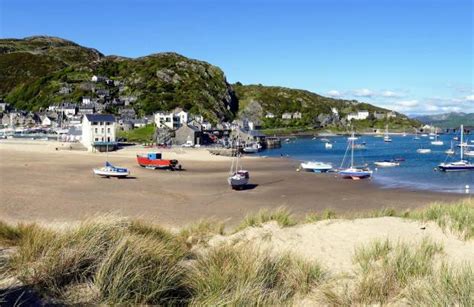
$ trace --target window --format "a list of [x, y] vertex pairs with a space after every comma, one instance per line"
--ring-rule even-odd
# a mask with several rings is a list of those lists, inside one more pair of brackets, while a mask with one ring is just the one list
[[104, 128], [101, 128], [101, 132], [104, 133]]
[[110, 130], [110, 128], [111, 127], [107, 128], [107, 133], [108, 133], [112, 132]]
[[96, 136], [95, 141], [97, 142], [99, 140]]
[[95, 133], [98, 133], [98, 128], [95, 128]]

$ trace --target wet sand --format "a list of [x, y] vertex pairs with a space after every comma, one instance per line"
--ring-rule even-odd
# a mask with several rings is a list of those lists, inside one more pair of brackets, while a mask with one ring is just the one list
[[[178, 157], [185, 170], [177, 172], [144, 169], [137, 165], [133, 154], [138, 150], [133, 148], [108, 155], [112, 163], [129, 168], [133, 177], [129, 179], [101, 178], [93, 176], [92, 169], [105, 163], [105, 155], [70, 151], [57, 151], [43, 145], [32, 146], [0, 144], [0, 219], [11, 221], [65, 222], [76, 221], [95, 214], [114, 213], [123, 216], [142, 218], [171, 226], [180, 226], [204, 218], [214, 217], [232, 224], [237, 222], [248, 213], [257, 211], [262, 208], [273, 208], [285, 206], [298, 215], [313, 211], [320, 211], [329, 208], [338, 212], [356, 212], [391, 207], [401, 209], [420, 207], [435, 201], [451, 201], [463, 198], [463, 195], [392, 189], [383, 189], [368, 181], [353, 181], [336, 178], [334, 174], [320, 174], [296, 172], [297, 163], [291, 160], [274, 158], [243, 158], [243, 164], [251, 173], [250, 187], [242, 191], [234, 191], [229, 188], [226, 180], [230, 163], [228, 158], [211, 156], [204, 149], [195, 152], [198, 161], [193, 160], [193, 151], [185, 153]], [[173, 157], [180, 154], [169, 152], [169, 156]]]

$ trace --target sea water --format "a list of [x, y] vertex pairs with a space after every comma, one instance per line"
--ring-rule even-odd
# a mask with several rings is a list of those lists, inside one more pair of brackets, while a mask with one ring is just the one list
[[[391, 188], [403, 188], [455, 193], [474, 194], [474, 171], [452, 172], [445, 172], [434, 170], [440, 163], [460, 160], [459, 148], [454, 145], [456, 154], [448, 157], [445, 152], [451, 145], [454, 135], [439, 135], [439, 140], [443, 141], [445, 145], [439, 146], [432, 145], [430, 137], [421, 137], [415, 140], [414, 135], [391, 135], [392, 142], [384, 142], [383, 137], [367, 136], [359, 136], [355, 144], [366, 143], [366, 150], [355, 150], [354, 157], [354, 164], [359, 165], [367, 164], [374, 172], [371, 180], [382, 187]], [[282, 142], [282, 148], [265, 150], [259, 155], [273, 157], [287, 157], [301, 161], [314, 161], [329, 162], [336, 168], [340, 167], [348, 146], [347, 137], [339, 136], [335, 137], [327, 137], [333, 145], [332, 149], [326, 149], [323, 141], [319, 138], [292, 138], [289, 143]], [[375, 161], [395, 159], [400, 158], [406, 159], [399, 166], [391, 167], [378, 167], [373, 164]], [[419, 148], [430, 148], [432, 153], [424, 154], [416, 153]], [[350, 161], [350, 150], [346, 157], [345, 168]], [[467, 159], [474, 163], [474, 158], [465, 158]], [[469, 144], [474, 144], [468, 141]]]

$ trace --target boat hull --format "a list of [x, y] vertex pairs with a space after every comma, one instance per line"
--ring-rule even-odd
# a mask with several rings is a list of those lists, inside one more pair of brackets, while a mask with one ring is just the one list
[[155, 159], [151, 159], [146, 156], [143, 156], [137, 155], [137, 163], [142, 167], [153, 169], [173, 169], [178, 168], [178, 160]]
[[361, 171], [345, 170], [341, 170], [343, 171], [339, 171], [339, 175], [343, 178], [351, 179], [356, 180], [365, 179], [371, 177], [372, 173], [372, 171]]
[[121, 178], [126, 177], [130, 174], [128, 170], [126, 171], [117, 171], [109, 170], [97, 169], [93, 169], [94, 174], [98, 176], [105, 177], [114, 177]]

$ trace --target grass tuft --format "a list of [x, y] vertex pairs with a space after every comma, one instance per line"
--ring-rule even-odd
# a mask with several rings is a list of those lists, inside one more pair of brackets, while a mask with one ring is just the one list
[[244, 229], [248, 227], [259, 227], [266, 223], [271, 221], [275, 221], [282, 227], [288, 227], [296, 225], [297, 223], [292, 215], [289, 210], [283, 207], [280, 207], [275, 210], [271, 211], [267, 209], [262, 209], [255, 214], [251, 214], [247, 215], [241, 223], [236, 227], [235, 231], [237, 232]]
[[225, 225], [221, 222], [213, 220], [202, 220], [198, 222], [190, 225], [189, 225], [181, 230], [178, 234], [178, 239], [189, 247], [191, 247], [197, 244], [207, 244], [208, 240], [215, 235], [223, 235]]
[[272, 256], [247, 245], [238, 247], [225, 245], [213, 249], [206, 254], [199, 256], [191, 270], [187, 280], [193, 294], [192, 305], [268, 305], [281, 304], [289, 301], [298, 293], [307, 293], [311, 287], [321, 281], [324, 276], [324, 272], [318, 264], [310, 263], [290, 255]]

